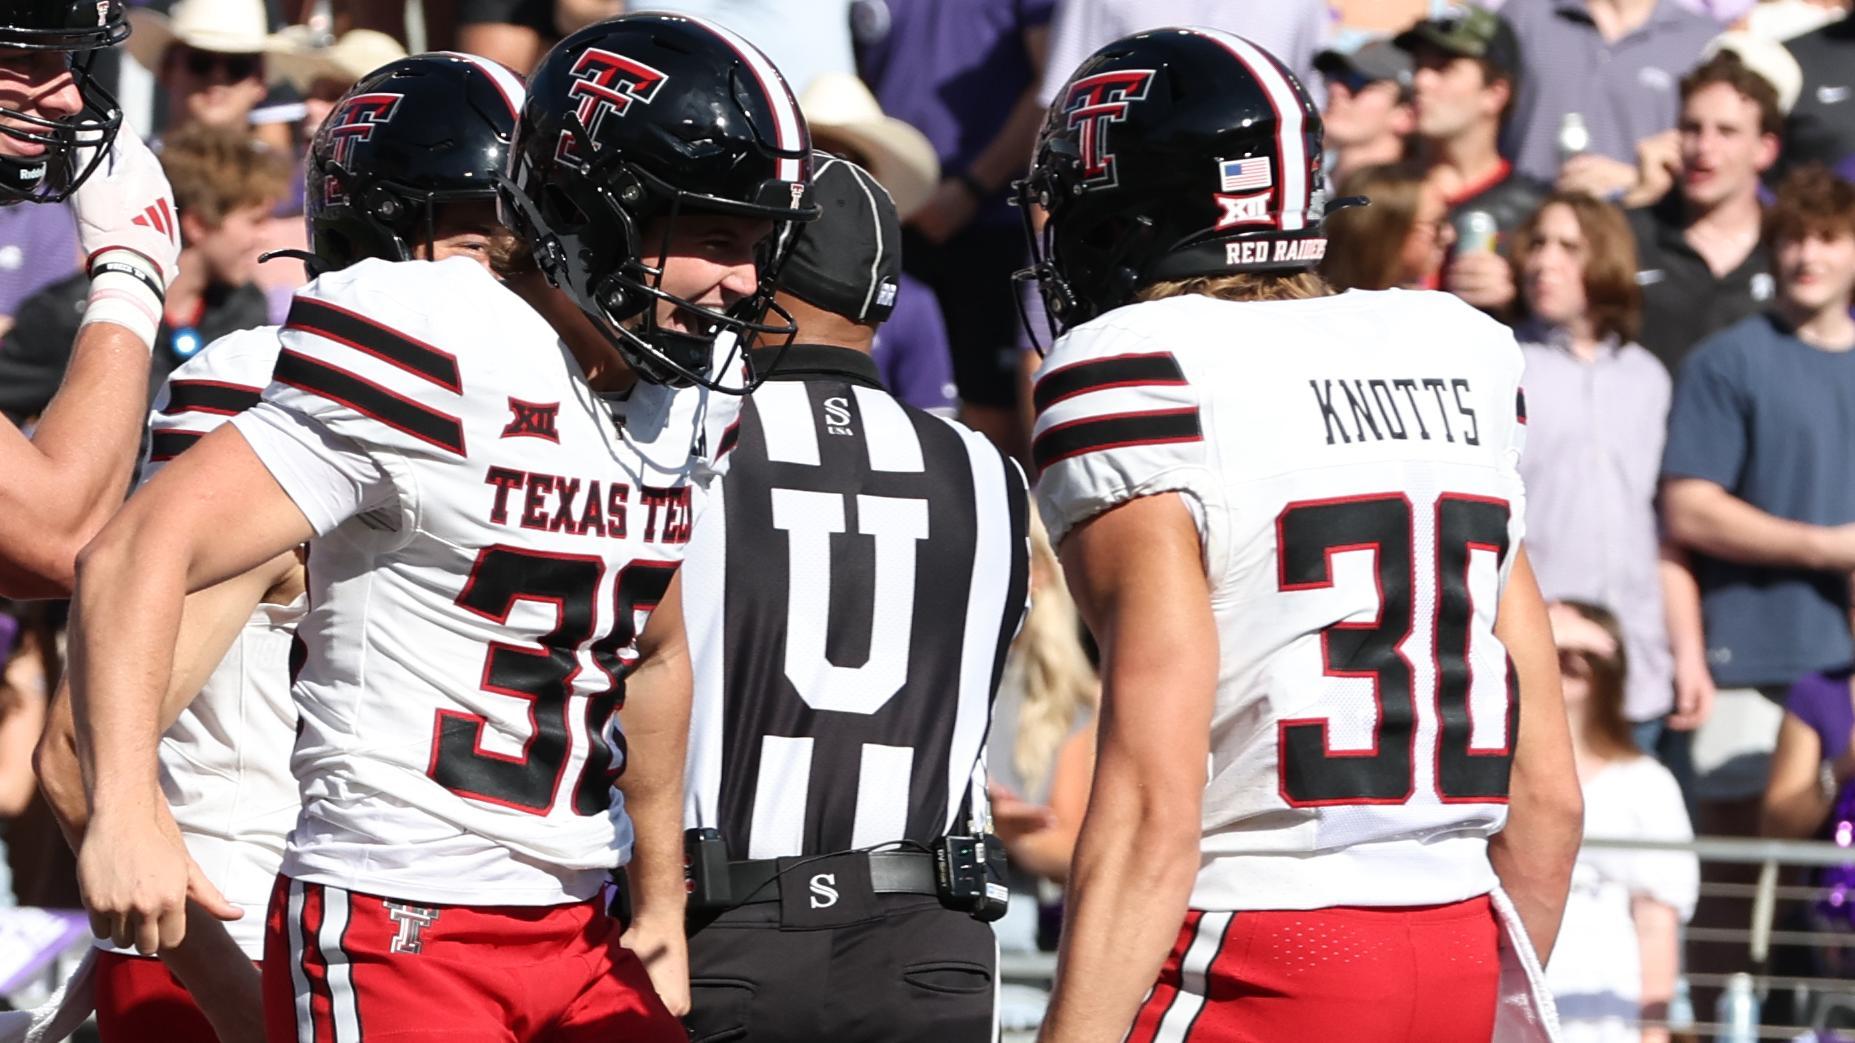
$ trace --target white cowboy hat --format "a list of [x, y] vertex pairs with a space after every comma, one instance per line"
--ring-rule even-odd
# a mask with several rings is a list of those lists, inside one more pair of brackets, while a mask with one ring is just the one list
[[816, 76], [800, 99], [800, 106], [813, 135], [839, 139], [862, 153], [871, 174], [888, 191], [904, 221], [929, 198], [940, 179], [939, 163], [933, 146], [924, 134], [907, 122], [885, 115], [874, 97], [858, 77], [844, 73], [827, 73]]
[[256, 54], [274, 50], [277, 45], [276, 37], [269, 33], [264, 0], [179, 0], [168, 15], [141, 8], [132, 9], [128, 16], [133, 31], [126, 46], [138, 63], [152, 71], [158, 71], [169, 46], [177, 41], [198, 50], [227, 54]]
[[307, 26], [292, 26], [278, 34], [279, 47], [270, 54], [269, 67], [275, 79], [288, 82], [298, 91], [306, 94], [317, 81], [336, 80], [349, 85], [386, 64], [408, 56], [406, 49], [392, 36], [377, 31], [362, 29], [350, 30], [332, 43], [320, 44]]

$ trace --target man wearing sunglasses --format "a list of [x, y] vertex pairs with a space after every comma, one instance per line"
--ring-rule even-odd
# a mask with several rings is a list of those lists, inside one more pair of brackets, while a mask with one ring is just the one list
[[150, 10], [137, 9], [129, 17], [136, 30], [128, 48], [137, 61], [154, 72], [167, 93], [167, 130], [196, 123], [243, 127], [248, 123], [253, 110], [263, 102], [267, 94], [265, 53], [278, 45], [268, 31], [263, 3], [252, 0], [181, 0], [167, 17]]
[[118, 506], [130, 474], [140, 433], [151, 347], [163, 308], [163, 296], [177, 269], [178, 241], [171, 192], [156, 160], [133, 132], [120, 129], [121, 115], [115, 100], [89, 76], [96, 53], [123, 40], [128, 32], [119, 0], [16, 0], [0, 18], [0, 205], [71, 200], [91, 282], [65, 383], [27, 434], [0, 419], [0, 596], [53, 597], [69, 591], [76, 552]]
[[1408, 138], [1415, 128], [1411, 94], [1412, 64], [1408, 53], [1383, 40], [1371, 40], [1349, 51], [1330, 49], [1317, 54], [1313, 64], [1327, 84], [1327, 99], [1322, 115], [1327, 147], [1334, 160], [1328, 176], [1335, 185], [1356, 170], [1404, 160]]

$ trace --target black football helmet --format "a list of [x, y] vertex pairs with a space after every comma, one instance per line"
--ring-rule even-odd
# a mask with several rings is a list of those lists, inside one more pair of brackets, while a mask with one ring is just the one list
[[[1154, 282], [1241, 272], [1316, 268], [1326, 248], [1322, 224], [1328, 209], [1322, 171], [1322, 133], [1319, 112], [1293, 74], [1264, 49], [1235, 35], [1205, 28], [1162, 28], [1109, 43], [1085, 60], [1057, 94], [1037, 142], [1030, 171], [1015, 187], [1030, 241], [1032, 267], [1018, 274], [1039, 284], [1053, 335], [1131, 301], [1141, 288]], [[1049, 214], [1041, 236], [1032, 230], [1029, 208], [1035, 202]]]
[[[549, 281], [573, 300], [645, 380], [677, 386], [696, 384], [735, 394], [749, 387], [723, 384], [710, 370], [717, 351], [728, 359], [755, 338], [790, 338], [796, 327], [770, 299], [795, 226], [817, 216], [810, 198], [811, 151], [807, 126], [782, 76], [757, 49], [727, 30], [698, 18], [656, 13], [622, 16], [584, 28], [555, 45], [533, 72], [502, 197], [504, 222], [526, 242]], [[662, 289], [663, 268], [643, 263], [652, 245], [660, 258], [677, 216], [701, 213], [769, 219], [774, 229], [762, 244], [756, 292], [723, 311], [701, 306]], [[656, 302], [670, 301], [702, 328], [695, 334], [666, 329], [657, 322]], [[666, 218], [660, 242], [644, 243], [649, 222]]]
[[311, 142], [305, 165], [305, 214], [311, 258], [303, 259], [313, 275], [346, 267], [364, 258], [411, 260], [414, 245], [434, 239], [434, 208], [448, 202], [495, 199], [525, 93], [520, 77], [491, 61], [466, 54], [435, 52], [396, 60], [363, 77], [337, 102]]
[[130, 32], [121, 0], [11, 0], [0, 14], [0, 48], [34, 52], [65, 52], [83, 104], [79, 112], [53, 118], [0, 105], [0, 134], [22, 143], [45, 147], [35, 156], [0, 156], [0, 205], [24, 202], [55, 202], [65, 199], [94, 171], [121, 125], [121, 110], [115, 98], [92, 77], [92, 66], [97, 53], [126, 39]]

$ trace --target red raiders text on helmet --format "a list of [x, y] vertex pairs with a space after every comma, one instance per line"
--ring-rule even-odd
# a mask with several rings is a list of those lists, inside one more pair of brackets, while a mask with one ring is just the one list
[[1109, 125], [1124, 120], [1130, 102], [1144, 100], [1154, 70], [1117, 70], [1085, 77], [1071, 83], [1063, 107], [1068, 126], [1077, 130], [1084, 173], [1084, 184], [1089, 187], [1108, 187], [1117, 184], [1114, 157], [1108, 148], [1107, 135]]
[[[622, 118], [633, 103], [649, 104], [668, 77], [665, 73], [621, 55], [597, 48], [588, 48], [576, 61], [570, 73], [576, 80], [569, 88], [569, 95], [578, 99], [577, 121], [590, 137], [597, 139], [600, 123], [609, 112]], [[556, 155], [558, 160], [583, 168], [586, 160], [578, 154], [574, 131], [567, 129], [561, 132]]]

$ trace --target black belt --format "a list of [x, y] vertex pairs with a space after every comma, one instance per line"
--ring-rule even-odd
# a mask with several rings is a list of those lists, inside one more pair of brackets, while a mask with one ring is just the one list
[[[902, 894], [939, 895], [934, 857], [927, 853], [911, 851], [884, 851], [867, 853], [872, 889], [876, 894]], [[778, 887], [774, 885], [780, 873], [780, 859], [732, 861], [728, 867], [730, 894], [737, 896], [732, 903], [737, 905], [779, 901]], [[787, 860], [792, 872], [802, 872], [803, 860]]]

